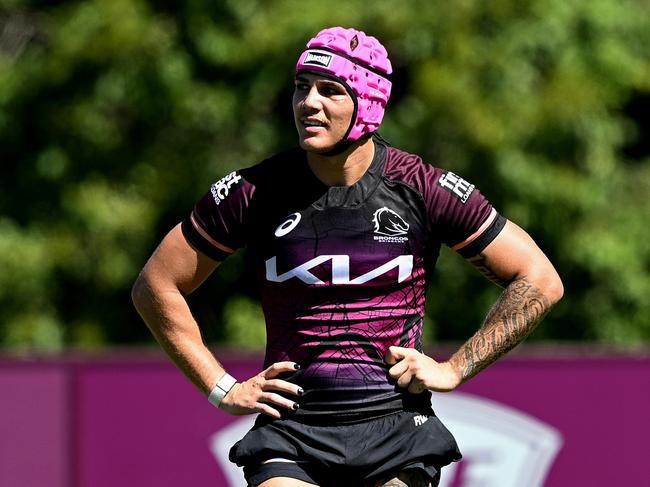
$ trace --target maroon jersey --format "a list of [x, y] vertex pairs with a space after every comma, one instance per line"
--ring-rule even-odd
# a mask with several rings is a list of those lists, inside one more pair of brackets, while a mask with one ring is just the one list
[[428, 410], [430, 393], [414, 395], [397, 388], [383, 359], [391, 344], [420, 350], [426, 289], [442, 244], [448, 245], [467, 257], [477, 254], [501, 231], [505, 222], [476, 188], [458, 175], [424, 163], [419, 157], [375, 142], [375, 157], [360, 181], [349, 187], [328, 187], [318, 180], [308, 167], [305, 153], [298, 148], [274, 156], [255, 166], [231, 173], [214, 184], [198, 203], [182, 228], [191, 245], [220, 262], [236, 249], [247, 246], [247, 258], [252, 259], [259, 284], [267, 330], [266, 365], [287, 360], [301, 364], [301, 370], [287, 379], [304, 388], [297, 417], [335, 421], [350, 421], [387, 414], [401, 409]]

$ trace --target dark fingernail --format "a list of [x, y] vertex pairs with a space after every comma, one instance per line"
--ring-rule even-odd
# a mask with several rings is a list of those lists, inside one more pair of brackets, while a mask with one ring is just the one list
[[302, 388], [298, 388], [297, 393], [297, 394], [301, 396], [302, 395], [304, 394], [304, 390]]
[[301, 368], [300, 364], [296, 364], [298, 363], [294, 364], [294, 368], [297, 370], [300, 370]]
[[299, 405], [298, 403], [294, 403], [292, 407], [294, 411], [295, 410], [298, 410], [300, 406]]

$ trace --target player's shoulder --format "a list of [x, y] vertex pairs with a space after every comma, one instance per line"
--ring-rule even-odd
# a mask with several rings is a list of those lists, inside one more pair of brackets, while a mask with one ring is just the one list
[[445, 170], [430, 163], [423, 160], [422, 156], [398, 148], [389, 146], [387, 149], [386, 161], [384, 171], [384, 177], [393, 181], [399, 181], [415, 188], [420, 191], [424, 191], [428, 188], [444, 174]]
[[448, 169], [426, 162], [418, 155], [393, 147], [387, 147], [387, 157], [384, 174], [386, 178], [399, 181], [412, 187], [419, 192], [428, 200], [437, 202], [447, 199], [457, 199], [464, 205], [472, 195], [477, 194], [475, 185]]
[[217, 206], [227, 200], [243, 200], [247, 202], [266, 188], [272, 190], [279, 187], [282, 180], [287, 178], [291, 171], [292, 164], [300, 157], [300, 152], [294, 148], [273, 155], [253, 165], [235, 170], [219, 177], [210, 187], [210, 192]]

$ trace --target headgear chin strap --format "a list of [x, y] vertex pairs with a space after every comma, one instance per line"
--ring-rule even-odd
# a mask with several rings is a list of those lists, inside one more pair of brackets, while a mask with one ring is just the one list
[[296, 72], [306, 71], [329, 75], [344, 85], [354, 100], [355, 109], [350, 126], [342, 140], [327, 154], [331, 155], [341, 153], [365, 135], [371, 134], [378, 129], [382, 121], [386, 105], [390, 96], [392, 84], [388, 77], [393, 71], [386, 49], [377, 39], [358, 30], [335, 27], [321, 31], [307, 43], [307, 48], [300, 56], [296, 66]]

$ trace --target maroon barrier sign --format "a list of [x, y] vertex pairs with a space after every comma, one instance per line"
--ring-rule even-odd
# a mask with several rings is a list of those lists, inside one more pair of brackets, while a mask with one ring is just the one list
[[[240, 470], [227, 462], [227, 450], [249, 427], [254, 417], [232, 417], [215, 409], [165, 358], [136, 359], [131, 354], [125, 358], [28, 362], [0, 360], [0, 485], [4, 487], [92, 487], [137, 486], [176, 487], [180, 485], [244, 486]], [[465, 459], [444, 469], [441, 487], [551, 487], [641, 485], [648, 481], [646, 462], [650, 432], [650, 358], [583, 358], [547, 359], [505, 358], [452, 394], [434, 394], [433, 407], [457, 439]], [[222, 359], [231, 374], [242, 380], [260, 369], [261, 359], [231, 357]]]

